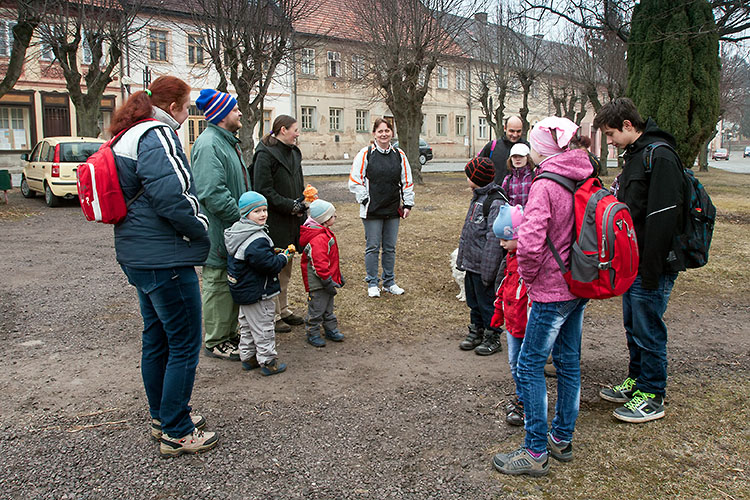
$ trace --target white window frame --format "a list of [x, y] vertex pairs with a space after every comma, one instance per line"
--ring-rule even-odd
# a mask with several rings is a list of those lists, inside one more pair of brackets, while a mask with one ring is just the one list
[[360, 133], [364, 133], [369, 132], [369, 110], [357, 109], [356, 112], [356, 132]]
[[328, 77], [343, 77], [343, 70], [341, 62], [341, 56], [340, 52], [334, 51], [327, 51], [327, 61]]
[[[170, 39], [170, 32], [167, 30], [154, 28], [150, 28], [148, 35], [148, 51], [149, 61], [156, 62], [165, 63], [170, 61], [170, 49], [169, 45]], [[164, 46], [164, 59], [158, 58], [161, 54], [159, 49], [162, 42]], [[154, 35], [162, 34], [163, 32], [164, 39]], [[156, 58], [152, 57], [154, 49], [156, 52]]]
[[486, 117], [479, 117], [478, 122], [478, 136], [480, 139], [484, 139], [488, 138], [488, 123]]
[[329, 130], [332, 132], [343, 132], [343, 108], [339, 108], [331, 107], [329, 110]]
[[[0, 142], [0, 151], [14, 151], [18, 150], [29, 149], [34, 145], [30, 143], [30, 131], [31, 109], [27, 107], [0, 105], [0, 133], [6, 140]], [[16, 141], [22, 135], [23, 144]], [[17, 130], [20, 134], [15, 134]]]
[[448, 69], [442, 66], [438, 66], [436, 71], [437, 75], [437, 89], [448, 89]]
[[[300, 126], [302, 131], [316, 131], [316, 106], [302, 106], [300, 115], [301, 117], [300, 122]], [[308, 121], [309, 119], [309, 123], [305, 123]]]
[[351, 56], [352, 66], [351, 75], [352, 79], [356, 79], [360, 80], [364, 78], [365, 74], [365, 60], [364, 56], [357, 54]]
[[455, 125], [456, 129], [455, 130], [456, 136], [462, 137], [466, 135], [466, 117], [463, 115], [455, 115]]
[[447, 115], [443, 114], [437, 114], [436, 117], [436, 136], [447, 136]]
[[10, 57], [12, 50], [13, 42], [14, 44], [13, 27], [15, 26], [16, 22], [4, 19], [0, 21], [0, 57]]
[[[186, 37], [187, 59], [188, 64], [193, 65], [202, 66], [207, 63], [206, 51], [204, 46], [205, 44], [205, 39], [203, 35], [196, 33], [187, 33]], [[191, 61], [191, 51], [192, 53], [193, 61]], [[199, 60], [199, 54], [201, 60]]]
[[459, 90], [466, 90], [466, 71], [462, 69], [457, 69], [456, 72], [456, 89]]
[[300, 71], [302, 75], [315, 75], [316, 71], [315, 64], [315, 49], [309, 48], [303, 48], [301, 51], [300, 67]]
[[[40, 44], [40, 61], [51, 62], [55, 60], [54, 52], [51, 45], [47, 43], [42, 40]], [[53, 26], [49, 26], [50, 33], [54, 38], [55, 27]]]

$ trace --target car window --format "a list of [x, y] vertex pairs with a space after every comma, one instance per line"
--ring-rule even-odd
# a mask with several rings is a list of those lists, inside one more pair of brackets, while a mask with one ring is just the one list
[[29, 157], [29, 161], [34, 162], [38, 161], [39, 157], [39, 153], [40, 153], [43, 142], [39, 142], [35, 147]]
[[43, 162], [52, 161], [48, 159], [48, 154], [50, 150], [51, 149], [49, 143], [45, 142], [42, 143], [42, 146], [39, 157], [39, 161]]
[[84, 162], [94, 153], [98, 150], [102, 143], [94, 142], [88, 142], [84, 143], [60, 143], [60, 162], [75, 162], [79, 163]]
[[428, 147], [428, 145], [426, 141], [422, 139], [420, 139], [419, 142], [419, 146], [422, 147]]

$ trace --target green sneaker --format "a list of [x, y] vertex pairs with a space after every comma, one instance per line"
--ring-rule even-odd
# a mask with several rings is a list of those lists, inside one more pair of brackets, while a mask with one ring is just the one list
[[626, 403], [632, 399], [635, 391], [636, 380], [629, 377], [619, 385], [612, 387], [608, 387], [600, 389], [599, 396], [603, 399], [611, 402], [620, 403]]
[[646, 422], [664, 417], [664, 412], [663, 397], [650, 393], [646, 393], [636, 390], [632, 399], [623, 406], [615, 409], [613, 413], [614, 417], [622, 421], [633, 423], [641, 423]]

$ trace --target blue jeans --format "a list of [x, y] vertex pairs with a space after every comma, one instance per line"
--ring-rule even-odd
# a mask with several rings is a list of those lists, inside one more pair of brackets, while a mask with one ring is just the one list
[[642, 288], [640, 273], [622, 299], [624, 324], [630, 357], [628, 376], [637, 381], [636, 388], [641, 391], [664, 396], [667, 382], [667, 328], [663, 318], [677, 274], [661, 274], [656, 291]]
[[537, 453], [545, 452], [547, 447], [547, 413], [548, 405], [544, 366], [551, 350], [557, 373], [557, 400], [551, 430], [557, 439], [571, 442], [579, 410], [580, 390], [580, 360], [582, 325], [587, 299], [573, 299], [573, 300], [547, 303], [533, 302], [518, 360], [517, 371], [524, 399], [526, 437], [524, 446]]
[[514, 381], [516, 395], [519, 401], [523, 402], [522, 389], [518, 379], [517, 369], [518, 359], [524, 338], [519, 338], [515, 337], [506, 331], [506, 335], [508, 355], [508, 360], [512, 377]]
[[495, 293], [493, 289], [494, 285], [486, 286], [482, 283], [481, 275], [470, 271], [466, 271], [465, 276], [465, 285], [466, 303], [470, 310], [470, 319], [472, 324], [484, 329], [498, 331], [490, 327], [492, 317], [494, 313], [494, 309]]
[[197, 276], [194, 267], [182, 267], [145, 270], [121, 266], [130, 283], [137, 288], [144, 325], [142, 337], [142, 355], [141, 366], [142, 376], [152, 418], [160, 420], [163, 432], [173, 437], [183, 437], [195, 429], [190, 416], [191, 408], [189, 404], [192, 392], [201, 344], [201, 295]]
[[386, 219], [370, 218], [362, 219], [364, 225], [366, 242], [365, 255], [366, 279], [368, 286], [378, 286], [379, 281], [378, 274], [378, 258], [382, 248], [382, 279], [384, 288], [395, 284], [395, 273], [396, 247], [400, 218], [395, 217]]

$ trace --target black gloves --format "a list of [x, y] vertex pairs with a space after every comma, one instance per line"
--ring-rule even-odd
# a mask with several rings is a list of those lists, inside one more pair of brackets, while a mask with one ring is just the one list
[[323, 290], [327, 293], [331, 295], [336, 295], [337, 293], [336, 287], [331, 278], [326, 278], [328, 279], [322, 280], [323, 288]]
[[293, 207], [291, 213], [294, 215], [303, 216], [307, 210], [307, 206], [304, 200], [304, 196], [302, 196], [294, 201]]

